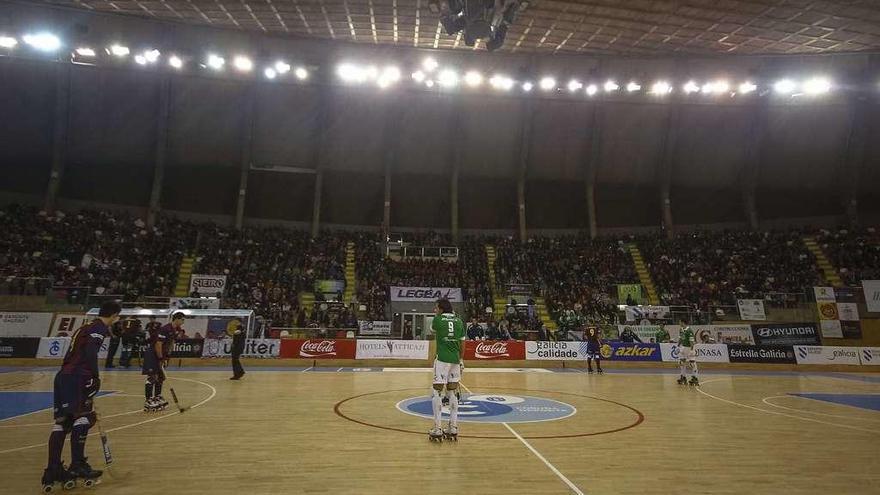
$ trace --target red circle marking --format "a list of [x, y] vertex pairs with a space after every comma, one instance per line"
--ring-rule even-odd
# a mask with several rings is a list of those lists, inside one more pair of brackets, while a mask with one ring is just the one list
[[[484, 389], [513, 390], [519, 391], [538, 392], [566, 395], [591, 399], [616, 405], [628, 409], [637, 415], [637, 419], [631, 424], [615, 429], [586, 433], [563, 435], [521, 436], [526, 439], [556, 439], [595, 436], [619, 432], [636, 427], [645, 420], [644, 414], [632, 406], [611, 400], [592, 396], [563, 392], [501, 387], [480, 387]], [[334, 406], [334, 412], [344, 419], [365, 426], [404, 433], [424, 435], [424, 432], [410, 430], [379, 425], [362, 421], [346, 415], [340, 410], [341, 406], [347, 402], [363, 397], [387, 393], [424, 389], [423, 388], [409, 388], [379, 391], [366, 393], [350, 397], [337, 402]], [[513, 436], [490, 436], [468, 435], [458, 435], [463, 438], [491, 439], [510, 440], [517, 439]]]

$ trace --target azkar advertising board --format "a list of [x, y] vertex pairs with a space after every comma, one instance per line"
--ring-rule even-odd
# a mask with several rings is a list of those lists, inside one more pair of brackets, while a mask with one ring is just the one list
[[470, 341], [465, 341], [465, 360], [525, 360], [525, 343], [521, 341]]
[[602, 344], [600, 351], [603, 358], [608, 360], [627, 361], [662, 361], [662, 356], [659, 344], [629, 343], [614, 342]]
[[280, 358], [307, 359], [354, 359], [356, 350], [356, 340], [312, 339], [305, 340], [299, 339], [283, 339], [281, 342]]

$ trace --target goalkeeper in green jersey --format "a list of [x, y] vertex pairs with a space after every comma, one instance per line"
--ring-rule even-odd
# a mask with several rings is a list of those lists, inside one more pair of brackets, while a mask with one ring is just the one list
[[679, 364], [680, 366], [680, 377], [677, 382], [682, 385], [688, 384], [693, 385], [699, 385], [699, 381], [697, 375], [698, 370], [697, 368], [695, 347], [695, 337], [693, 332], [682, 319], [680, 333], [678, 341]]
[[[439, 299], [435, 307], [435, 317], [432, 323], [432, 328], [435, 334], [437, 354], [434, 363], [434, 372], [432, 392], [432, 405], [434, 420], [434, 426], [429, 432], [429, 438], [433, 441], [440, 441], [444, 438], [451, 440], [457, 440], [458, 427], [457, 422], [460, 393], [458, 389], [463, 365], [464, 343], [466, 336], [464, 324], [460, 318], [455, 315], [452, 305], [447, 299]], [[448, 429], [444, 431], [441, 427], [441, 420], [444, 386], [449, 403], [449, 420]]]

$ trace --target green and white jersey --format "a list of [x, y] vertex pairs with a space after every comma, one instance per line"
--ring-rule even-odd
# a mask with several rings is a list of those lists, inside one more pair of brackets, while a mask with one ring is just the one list
[[466, 336], [464, 324], [461, 319], [452, 313], [444, 313], [433, 318], [432, 327], [435, 334], [437, 353], [437, 360], [442, 362], [456, 364], [460, 362], [462, 346]]
[[661, 327], [657, 332], [655, 336], [655, 342], [658, 343], [670, 342], [670, 337], [669, 333], [664, 329], [666, 328]]
[[695, 343], [695, 339], [693, 331], [688, 326], [681, 328], [680, 336], [678, 342], [679, 345], [683, 347], [693, 347]]

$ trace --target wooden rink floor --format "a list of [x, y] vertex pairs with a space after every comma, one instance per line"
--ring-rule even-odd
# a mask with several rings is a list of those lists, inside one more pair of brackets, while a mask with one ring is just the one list
[[[680, 387], [674, 369], [614, 370], [611, 363], [602, 377], [577, 371], [465, 369], [465, 397], [525, 407], [528, 419], [556, 413], [561, 419], [521, 422], [461, 423], [460, 442], [431, 443], [426, 439], [430, 420], [402, 411], [406, 399], [428, 395], [431, 377], [427, 369], [252, 368], [241, 382], [228, 381], [229, 370], [216, 368], [171, 368], [164, 395], [170, 400], [169, 386], [174, 388], [184, 405], [195, 406], [181, 415], [172, 407], [160, 413], [143, 413], [143, 378], [136, 370], [102, 372], [102, 390], [114, 392], [95, 400], [114, 453], [113, 473], [94, 489], [78, 488], [69, 493], [122, 494], [420, 494], [701, 494], [880, 494], [880, 412], [874, 409], [793, 395], [799, 393], [832, 394], [871, 401], [880, 394], [880, 374], [715, 371], [703, 374], [701, 388]], [[40, 493], [39, 479], [45, 466], [51, 410], [0, 419], [0, 494]], [[12, 401], [23, 392], [51, 392], [56, 367], [0, 369], [0, 401]], [[98, 435], [90, 437], [86, 453], [96, 470], [104, 467]], [[64, 450], [65, 463], [69, 461], [69, 441]], [[462, 411], [479, 411], [463, 402]]]

